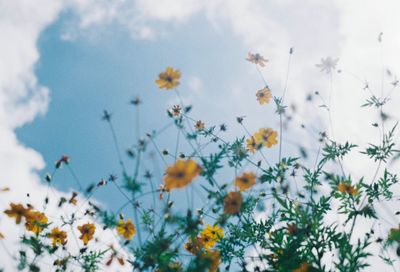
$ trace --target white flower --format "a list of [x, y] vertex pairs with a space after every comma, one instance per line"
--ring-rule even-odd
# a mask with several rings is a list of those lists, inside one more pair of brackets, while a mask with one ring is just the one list
[[333, 59], [331, 57], [327, 57], [327, 58], [324, 59], [324, 58], [321, 59], [321, 63], [320, 64], [316, 64], [316, 67], [320, 68], [320, 71], [323, 72], [325, 71], [328, 74], [332, 72], [335, 68], [339, 60], [339, 58]]

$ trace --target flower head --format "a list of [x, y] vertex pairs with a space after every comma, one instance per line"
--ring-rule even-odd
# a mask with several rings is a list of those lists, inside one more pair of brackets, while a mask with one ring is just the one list
[[130, 218], [129, 220], [123, 221], [125, 220], [120, 220], [117, 225], [116, 229], [119, 235], [123, 237], [126, 240], [131, 240], [134, 235], [135, 235], [136, 231], [135, 225], [132, 222]]
[[212, 251], [208, 251], [208, 250], [203, 254], [202, 253], [201, 258], [208, 261], [209, 262], [208, 271], [211, 272], [217, 272], [220, 264], [220, 251], [216, 250]]
[[94, 224], [90, 223], [87, 223], [77, 227], [80, 232], [81, 234], [82, 235], [78, 238], [82, 240], [85, 246], [87, 245], [89, 241], [93, 239], [93, 236], [95, 232], [96, 228]]
[[323, 72], [325, 71], [328, 74], [335, 70], [337, 64], [339, 59], [338, 58], [334, 59], [330, 57], [328, 57], [324, 59], [324, 58], [321, 59], [321, 63], [320, 64], [316, 64], [316, 67], [320, 68], [320, 71]]
[[195, 255], [197, 255], [204, 247], [204, 241], [199, 237], [195, 237], [193, 238], [189, 238], [189, 241], [184, 245], [186, 250], [191, 253]]
[[174, 165], [169, 166], [166, 170], [166, 174], [164, 178], [165, 189], [169, 190], [179, 188], [185, 187], [187, 184], [191, 183], [194, 178], [200, 174], [201, 169], [199, 165], [192, 159], [185, 160], [181, 160], [181, 159], [176, 161]]
[[4, 211], [5, 214], [12, 218], [15, 218], [16, 224], [20, 224], [21, 221], [24, 216], [25, 218], [27, 214], [31, 209], [30, 207], [26, 208], [21, 204], [10, 203], [10, 209]]
[[358, 191], [357, 188], [356, 188], [353, 186], [344, 182], [340, 182], [337, 186], [338, 191], [342, 193], [343, 194], [347, 193], [348, 194], [353, 196], [357, 195]]
[[235, 182], [235, 186], [237, 186], [238, 187], [240, 191], [244, 191], [252, 187], [256, 182], [256, 175], [252, 172], [245, 172], [240, 176], [236, 177]]
[[267, 59], [266, 59], [258, 53], [256, 53], [254, 54], [249, 52], [247, 57], [246, 60], [257, 65], [257, 64], [261, 66], [261, 67], [265, 67], [265, 66], [268, 61]]
[[215, 243], [224, 236], [223, 233], [223, 229], [221, 228], [217, 225], [215, 226], [207, 225], [205, 229], [200, 233], [200, 237], [204, 244], [204, 247], [207, 249], [214, 247]]
[[203, 122], [200, 120], [198, 120], [195, 124], [195, 129], [198, 131], [204, 130], [205, 126], [204, 122]]
[[26, 229], [35, 233], [36, 234], [38, 234], [43, 231], [43, 230], [47, 225], [48, 220], [47, 216], [43, 213], [38, 211], [29, 211], [26, 215], [26, 221], [25, 225]]
[[57, 227], [54, 227], [51, 232], [48, 236], [52, 239], [52, 242], [53, 246], [56, 246], [57, 244], [64, 245], [67, 243], [66, 237], [67, 239], [67, 234], [66, 232], [61, 230]]
[[224, 212], [228, 214], [236, 214], [240, 212], [242, 204], [242, 197], [240, 192], [229, 192], [227, 196], [225, 197], [224, 202]]
[[254, 138], [256, 139], [256, 142], [262, 143], [262, 145], [268, 148], [269, 148], [278, 143], [276, 137], [277, 139], [277, 132], [270, 128], [266, 129], [264, 128], [260, 128], [258, 132], [254, 134]]
[[252, 136], [246, 140], [246, 145], [248, 150], [252, 153], [253, 153], [257, 150], [261, 149], [262, 145], [262, 143], [257, 140], [254, 136]]
[[270, 90], [267, 86], [262, 89], [261, 89], [256, 92], [256, 96], [258, 101], [261, 105], [269, 103], [272, 98], [272, 95]]
[[167, 67], [165, 71], [160, 73], [159, 76], [159, 77], [155, 82], [158, 86], [161, 89], [165, 88], [166, 89], [172, 89], [179, 85], [180, 84], [179, 80], [181, 76], [181, 72], [179, 70], [175, 70], [171, 67]]

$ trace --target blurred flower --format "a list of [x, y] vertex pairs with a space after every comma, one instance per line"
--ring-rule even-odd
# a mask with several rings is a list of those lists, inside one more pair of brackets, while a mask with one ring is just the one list
[[337, 64], [339, 59], [338, 58], [334, 59], [330, 58], [332, 57], [328, 57], [324, 59], [324, 58], [321, 59], [321, 63], [320, 64], [316, 64], [316, 67], [320, 68], [320, 71], [323, 72], [325, 71], [328, 74], [335, 70], [335, 68]]
[[227, 196], [225, 197], [224, 202], [224, 212], [228, 214], [236, 214], [240, 212], [242, 204], [242, 197], [240, 192], [229, 192]]
[[0, 232], [0, 240], [4, 239], [4, 235]]
[[8, 187], [4, 187], [0, 188], [1, 193], [2, 192], [6, 192], [10, 191], [10, 188]]
[[16, 222], [16, 224], [20, 224], [21, 221], [23, 217], [26, 217], [28, 213], [31, 209], [30, 207], [26, 208], [21, 204], [10, 203], [10, 209], [9, 209], [3, 212], [6, 214], [10, 217], [13, 218], [15, 218]]
[[189, 240], [184, 246], [187, 251], [195, 255], [196, 255], [203, 249], [204, 245], [204, 241], [199, 237], [195, 237], [193, 238], [189, 238]]
[[180, 116], [181, 112], [182, 109], [180, 105], [174, 105], [170, 110], [170, 114], [175, 117], [176, 117]]
[[38, 234], [43, 231], [43, 230], [47, 225], [48, 220], [47, 216], [43, 213], [38, 211], [29, 211], [26, 215], [26, 221], [25, 225], [26, 229], [35, 233], [36, 234]]
[[268, 148], [278, 143], [276, 137], [277, 139], [277, 132], [270, 128], [266, 129], [264, 128], [260, 128], [258, 132], [254, 134], [254, 138], [256, 139], [256, 142], [261, 143], [266, 147]]
[[355, 187], [351, 185], [344, 182], [340, 182], [337, 186], [338, 191], [342, 193], [347, 193], [353, 196], [357, 195], [358, 191]]
[[309, 264], [305, 263], [302, 263], [299, 268], [294, 269], [293, 272], [308, 272], [310, 267]]
[[195, 124], [195, 129], [199, 131], [203, 130], [205, 127], [204, 121], [203, 123], [201, 120], [198, 120]]
[[166, 172], [164, 179], [165, 189], [169, 190], [184, 187], [191, 182], [194, 178], [200, 174], [201, 169], [199, 165], [192, 159], [185, 160], [181, 160], [181, 159], [176, 161], [174, 165], [167, 167]]
[[272, 95], [270, 90], [267, 86], [262, 89], [258, 90], [256, 94], [257, 99], [261, 105], [269, 103], [272, 97]]
[[266, 59], [258, 53], [254, 54], [249, 52], [247, 57], [246, 60], [257, 65], [257, 64], [261, 66], [261, 67], [265, 67], [265, 66], [268, 61], [267, 59]]
[[50, 239], [51, 237], [53, 246], [56, 246], [57, 244], [64, 245], [67, 243], [66, 238], [67, 238], [67, 234], [66, 232], [61, 230], [57, 227], [55, 227], [55, 229], [54, 227], [49, 235], [49, 237]]
[[87, 223], [77, 227], [80, 232], [81, 234], [82, 235], [78, 238], [82, 240], [85, 246], [87, 245], [89, 241], [93, 239], [93, 236], [95, 232], [96, 228], [94, 224], [90, 223]]
[[123, 221], [125, 220], [120, 220], [117, 225], [116, 229], [119, 235], [123, 237], [126, 240], [131, 240], [134, 235], [135, 235], [136, 231], [135, 226], [132, 222], [130, 218], [129, 220]]
[[203, 259], [207, 259], [210, 263], [208, 272], [217, 272], [220, 264], [220, 252], [219, 250], [215, 250], [213, 251], [206, 251], [206, 253], [202, 254], [201, 258]]
[[214, 247], [215, 243], [224, 236], [223, 233], [223, 229], [221, 228], [217, 225], [215, 226], [207, 225], [205, 229], [200, 233], [200, 237], [204, 244], [204, 247], [207, 249]]
[[256, 182], [256, 175], [252, 172], [245, 172], [240, 176], [236, 177], [235, 182], [235, 186], [237, 186], [238, 187], [240, 191], [244, 191], [253, 186]]
[[159, 76], [159, 80], [158, 78], [155, 82], [158, 86], [161, 89], [165, 88], [166, 89], [172, 89], [179, 85], [179, 80], [181, 76], [181, 72], [179, 70], [175, 70], [171, 67], [167, 67], [165, 71], [160, 73]]
[[253, 153], [257, 150], [259, 150], [262, 146], [263, 145], [258, 142], [257, 142], [255, 137], [253, 136], [250, 137], [250, 138], [246, 140], [246, 145], [248, 150], [252, 153]]

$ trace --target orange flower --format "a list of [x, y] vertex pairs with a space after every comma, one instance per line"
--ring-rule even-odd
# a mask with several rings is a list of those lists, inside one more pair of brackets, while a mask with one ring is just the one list
[[93, 239], [93, 236], [95, 232], [96, 228], [94, 224], [90, 223], [87, 223], [80, 226], [78, 226], [78, 230], [81, 232], [81, 236], [78, 238], [82, 240], [85, 246], [87, 245], [89, 241]]
[[4, 239], [4, 235], [0, 232], [0, 240]]
[[228, 214], [235, 214], [239, 213], [242, 205], [242, 197], [240, 192], [231, 192], [225, 197], [224, 202], [224, 212]]
[[164, 184], [165, 184], [164, 188], [168, 190], [185, 187], [187, 184], [191, 183], [194, 178], [200, 174], [201, 169], [199, 165], [192, 159], [186, 160], [177, 160], [175, 164], [171, 166], [167, 167], [166, 172], [164, 179]]
[[67, 234], [66, 232], [61, 230], [57, 227], [55, 227], [55, 229], [54, 227], [49, 235], [49, 237], [50, 239], [51, 237], [53, 246], [56, 246], [57, 244], [64, 245], [67, 243], [66, 238], [67, 238]]
[[10, 203], [10, 209], [5, 211], [4, 213], [8, 215], [8, 216], [12, 218], [14, 217], [16, 221], [16, 224], [20, 224], [21, 221], [23, 217], [27, 217], [26, 216], [31, 209], [30, 207], [26, 208], [24, 208], [22, 204], [20, 204]]
[[37, 211], [29, 211], [26, 216], [26, 221], [25, 225], [26, 229], [35, 233], [36, 234], [38, 234], [43, 231], [44, 228], [48, 226], [47, 225], [48, 219], [44, 213]]
[[268, 148], [278, 143], [276, 137], [277, 139], [277, 132], [275, 131], [270, 128], [266, 129], [264, 128], [260, 128], [258, 132], [254, 134], [255, 139], [256, 137], [256, 142], [263, 143], [261, 144]]
[[212, 251], [208, 251], [208, 249], [202, 256], [202, 258], [208, 260], [210, 264], [209, 265], [209, 272], [217, 272], [220, 264], [220, 251], [216, 250]]
[[195, 124], [195, 129], [199, 131], [204, 130], [205, 126], [204, 122], [203, 122], [200, 120], [198, 120]]
[[301, 266], [293, 270], [293, 272], [305, 272], [309, 271], [309, 267], [310, 267], [308, 263], [303, 263], [300, 265]]
[[189, 252], [195, 255], [196, 255], [203, 249], [204, 245], [204, 241], [199, 237], [194, 237], [196, 238], [189, 238], [189, 240], [185, 245], [185, 249]]
[[136, 232], [135, 226], [132, 222], [131, 219], [125, 221], [121, 220], [119, 221], [117, 226], [116, 229], [119, 235], [123, 237], [126, 240], [131, 240], [134, 235]]
[[238, 187], [240, 191], [244, 191], [253, 186], [256, 182], [256, 175], [252, 172], [245, 172], [240, 176], [236, 177], [235, 182], [235, 186], [237, 186]]
[[267, 59], [266, 59], [258, 53], [254, 54], [249, 52], [247, 57], [246, 60], [257, 65], [257, 64], [261, 66], [261, 67], [265, 67], [265, 66], [268, 61]]
[[251, 136], [250, 138], [246, 140], [247, 149], [252, 153], [253, 153], [257, 150], [259, 150], [262, 146], [262, 145], [259, 141], [258, 142], [254, 136]]
[[262, 89], [261, 89], [256, 92], [256, 96], [258, 101], [261, 105], [269, 103], [272, 97], [272, 95], [270, 90], [267, 86]]
[[348, 194], [353, 196], [357, 195], [358, 191], [355, 187], [351, 185], [344, 182], [340, 182], [337, 186], [338, 191], [344, 194], [344, 193], [348, 193]]
[[159, 80], [158, 78], [155, 82], [158, 86], [161, 89], [165, 88], [166, 89], [172, 89], [179, 85], [180, 84], [179, 80], [181, 76], [181, 72], [179, 70], [175, 70], [171, 67], [167, 67], [165, 71], [159, 74]]

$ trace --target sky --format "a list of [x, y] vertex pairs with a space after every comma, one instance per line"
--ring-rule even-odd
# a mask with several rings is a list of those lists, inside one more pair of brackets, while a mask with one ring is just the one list
[[[5, 207], [10, 199], [24, 197], [29, 190], [33, 202], [38, 201], [47, 190], [41, 179], [63, 153], [71, 156], [71, 165], [84, 186], [96, 182], [112, 173], [119, 175], [120, 170], [110, 131], [101, 118], [104, 108], [111, 112], [121, 148], [128, 147], [137, 141], [135, 110], [128, 102], [138, 95], [143, 101], [140, 111], [140, 135], [162, 127], [168, 120], [164, 112], [178, 101], [171, 93], [159, 90], [154, 83], [158, 73], [170, 65], [183, 71], [180, 92], [185, 102], [195, 105], [191, 116], [208, 124], [228, 123], [227, 138], [246, 134], [235, 122], [235, 116], [246, 116], [246, 125], [251, 132], [262, 126], [278, 126], [278, 121], [272, 110], [257, 106], [254, 94], [263, 84], [256, 70], [244, 59], [249, 51], [260, 53], [270, 60], [263, 72], [274, 95], [281, 95], [285, 83], [289, 48], [293, 47], [287, 96], [288, 104], [297, 105], [299, 119], [292, 121], [292, 129], [285, 134], [284, 154], [296, 154], [299, 143], [315, 151], [315, 139], [299, 128], [302, 123], [318, 127], [329, 119], [325, 111], [318, 109], [318, 101], [313, 106], [304, 102], [308, 94], [319, 91], [326, 100], [332, 87], [332, 129], [337, 140], [352, 140], [364, 144], [379, 139], [379, 133], [370, 126], [371, 120], [377, 120], [377, 116], [358, 107], [366, 97], [362, 89], [366, 80], [375, 91], [381, 88], [382, 71], [388, 68], [395, 74], [399, 67], [397, 49], [400, 45], [400, 34], [396, 27], [400, 20], [394, 12], [400, 4], [395, 1], [325, 1], [307, 0], [301, 3], [291, 0], [260, 1], [130, 0], [123, 1], [67, 0], [59, 1], [41, 0], [39, 5], [27, 0], [6, 1], [0, 0], [0, 54], [0, 186], [10, 186], [12, 191], [0, 201], [0, 205]], [[346, 169], [355, 176], [370, 172], [370, 166], [358, 154], [344, 162]], [[108, 208], [117, 209], [121, 203], [117, 192], [107, 188], [96, 193], [97, 201]], [[54, 182], [57, 193], [69, 195], [72, 190], [77, 190], [77, 184], [68, 173], [61, 173]], [[315, 65], [328, 56], [339, 59], [338, 67], [343, 72], [334, 74], [332, 81], [328, 75], [321, 73]], [[171, 148], [171, 141], [175, 142], [176, 132], [168, 130], [159, 141], [161, 147]], [[387, 111], [393, 117], [396, 113], [396, 97]], [[0, 232], [11, 221], [1, 219]], [[389, 79], [385, 77], [384, 90], [389, 91]], [[378, 36], [382, 31], [384, 43], [378, 43]], [[277, 151], [270, 151], [267, 155], [273, 159]], [[391, 220], [390, 225], [395, 226], [399, 223]]]

